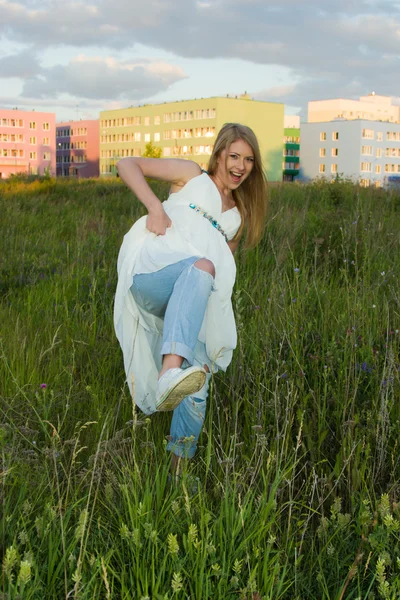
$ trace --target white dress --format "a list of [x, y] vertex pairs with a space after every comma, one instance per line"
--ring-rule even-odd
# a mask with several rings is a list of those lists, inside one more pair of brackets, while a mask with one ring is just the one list
[[215, 280], [199, 335], [199, 344], [195, 351], [195, 358], [198, 351], [200, 365], [204, 363], [204, 344], [206, 352], [206, 361], [211, 371], [226, 370], [232, 358], [232, 352], [236, 345], [236, 329], [231, 300], [232, 291], [236, 274], [236, 265], [231, 251], [224, 236], [201, 214], [189, 207], [194, 204], [213, 217], [220, 225], [229, 239], [234, 237], [240, 226], [241, 220], [239, 211], [235, 208], [222, 212], [222, 201], [218, 189], [207, 173], [202, 174], [188, 181], [180, 191], [172, 194], [162, 205], [173, 224], [162, 237], [148, 231], [146, 227], [146, 215], [139, 219], [125, 236], [118, 256], [118, 280], [114, 308], [114, 323], [116, 334], [122, 348], [127, 381], [134, 401], [147, 415], [155, 411], [155, 396], [158, 374], [161, 367], [161, 354], [163, 320], [140, 309], [137, 305], [130, 290], [134, 274], [151, 273], [184, 259], [194, 256], [211, 260], [215, 267]]

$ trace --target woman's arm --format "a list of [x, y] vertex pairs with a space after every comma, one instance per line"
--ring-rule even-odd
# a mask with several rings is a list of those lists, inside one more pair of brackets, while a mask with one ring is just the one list
[[146, 180], [145, 177], [166, 181], [171, 183], [172, 191], [181, 188], [191, 179], [201, 173], [201, 169], [197, 163], [180, 159], [163, 159], [141, 158], [128, 157], [118, 161], [117, 168], [119, 174], [121, 178], [134, 193], [147, 209], [148, 213], [146, 225], [150, 231], [159, 235], [164, 235], [167, 227], [170, 227], [171, 222], [164, 210], [160, 201], [151, 189]]

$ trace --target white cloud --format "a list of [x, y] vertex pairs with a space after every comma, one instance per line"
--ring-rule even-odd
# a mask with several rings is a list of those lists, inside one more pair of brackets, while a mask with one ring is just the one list
[[[375, 88], [379, 93], [399, 95], [398, 66], [400, 31], [400, 5], [389, 0], [336, 0], [330, 3], [319, 0], [180, 0], [79, 0], [70, 3], [63, 0], [0, 0], [0, 35], [10, 43], [26, 44], [26, 69], [15, 56], [0, 60], [0, 71], [9, 76], [13, 64], [18, 74], [24, 81], [23, 94], [38, 97], [48, 94], [56, 96], [67, 91], [76, 97], [114, 99], [137, 99], [150, 98], [186, 76], [181, 69], [175, 65], [154, 61], [128, 64], [107, 62], [105, 57], [90, 61], [87, 55], [104, 49], [114, 56], [125, 55], [139, 45], [147, 47], [151, 56], [161, 50], [186, 59], [206, 59], [223, 58], [291, 69], [294, 83], [291, 90], [272, 85], [251, 92], [300, 106], [308, 98], [356, 95]], [[39, 69], [38, 58], [29, 59], [28, 52], [39, 58], [41, 50], [62, 47], [75, 53], [82, 52], [86, 57], [83, 61], [71, 60], [69, 64]]]
[[185, 74], [181, 68], [161, 62], [144, 61], [128, 62], [118, 62], [114, 57], [88, 57], [84, 55], [80, 55], [71, 60], [67, 66], [58, 65], [47, 69], [43, 69], [40, 75], [29, 79], [25, 82], [22, 95], [28, 97], [44, 98], [49, 97], [56, 98], [63, 94], [89, 99], [118, 100], [135, 100], [152, 95], [166, 89], [175, 82], [185, 78]]

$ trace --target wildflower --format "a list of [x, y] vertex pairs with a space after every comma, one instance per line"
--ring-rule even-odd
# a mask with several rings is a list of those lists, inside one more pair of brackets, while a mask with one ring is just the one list
[[294, 304], [297, 300], [297, 298], [293, 298], [292, 301]]
[[198, 542], [198, 530], [196, 525], [192, 523], [191, 523], [189, 527], [188, 534], [188, 541], [190, 545], [196, 545]]
[[376, 308], [376, 305], [374, 304], [373, 303], [372, 308]]
[[173, 577], [171, 582], [171, 586], [174, 593], [176, 593], [182, 590], [183, 586], [182, 577], [180, 573], [181, 572], [175, 573], [174, 571]]
[[236, 558], [233, 566], [233, 570], [235, 574], [240, 574], [242, 569], [243, 564], [243, 560], [244, 559], [240, 560]]
[[7, 548], [3, 562], [3, 570], [7, 577], [11, 583], [13, 580], [13, 571], [16, 566], [18, 562], [18, 554], [16, 548], [12, 546]]
[[28, 560], [22, 560], [20, 564], [20, 569], [19, 571], [17, 583], [20, 585], [24, 585], [30, 581], [31, 577], [31, 569], [32, 565], [30, 561]]
[[286, 379], [288, 376], [287, 372], [285, 372], [280, 376], [282, 379]]
[[381, 276], [384, 276], [385, 275], [385, 271], [382, 271], [381, 274]]
[[169, 532], [167, 540], [168, 549], [169, 553], [173, 556], [176, 556], [179, 552], [179, 545], [177, 539], [177, 535], [175, 535]]
[[260, 306], [256, 305], [255, 307], [254, 305], [254, 310], [259, 310], [260, 308]]
[[301, 270], [300, 269], [296, 267], [295, 269], [294, 267], [294, 272], [297, 273]]
[[40, 386], [41, 389], [45, 389], [47, 388], [47, 384], [45, 383], [41, 383]]

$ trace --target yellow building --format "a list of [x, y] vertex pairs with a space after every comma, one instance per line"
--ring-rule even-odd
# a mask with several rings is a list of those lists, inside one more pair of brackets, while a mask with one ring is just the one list
[[162, 157], [179, 157], [194, 160], [204, 168], [207, 166], [215, 138], [224, 123], [237, 122], [251, 127], [257, 135], [267, 176], [270, 181], [282, 180], [282, 146], [284, 123], [284, 104], [250, 100], [249, 96], [245, 94], [239, 97], [217, 97], [165, 103], [105, 111], [100, 112], [100, 176], [116, 176], [115, 164], [119, 159], [128, 156], [142, 156], [149, 141], [157, 148], [161, 148]]

